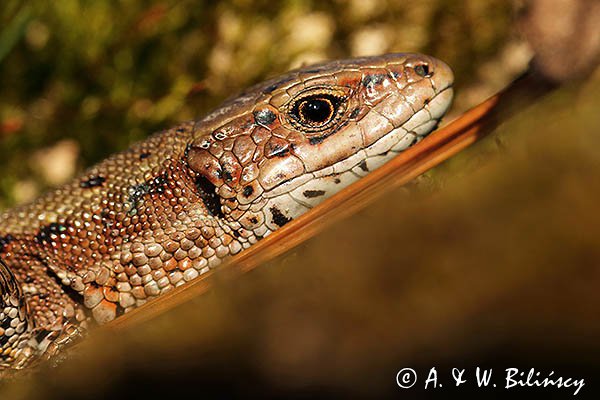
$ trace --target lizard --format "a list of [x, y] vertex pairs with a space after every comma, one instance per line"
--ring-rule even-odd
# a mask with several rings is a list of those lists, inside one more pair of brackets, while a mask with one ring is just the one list
[[105, 324], [218, 266], [221, 261], [247, 248], [416, 143], [434, 130], [453, 101], [453, 72], [444, 62], [429, 56], [412, 53], [397, 53], [335, 61], [304, 67], [249, 88], [199, 120], [187, 122], [155, 134], [83, 172], [71, 182], [48, 192], [31, 203], [0, 213], [0, 374], [25, 368], [54, 355], [94, 325]]

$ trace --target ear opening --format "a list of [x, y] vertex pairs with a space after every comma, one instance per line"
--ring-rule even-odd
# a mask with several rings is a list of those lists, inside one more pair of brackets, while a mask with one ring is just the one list
[[202, 200], [204, 204], [210, 215], [215, 217], [224, 218], [225, 216], [222, 211], [221, 206], [221, 197], [217, 194], [216, 187], [209, 179], [202, 175], [198, 175], [195, 179], [194, 183], [198, 194]]

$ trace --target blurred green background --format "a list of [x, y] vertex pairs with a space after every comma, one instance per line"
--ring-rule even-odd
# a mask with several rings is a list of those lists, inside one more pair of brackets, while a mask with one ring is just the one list
[[265, 78], [304, 64], [324, 60], [397, 51], [418, 51], [436, 56], [448, 62], [456, 70], [459, 96], [455, 110], [461, 110], [509, 81], [527, 63], [528, 53], [516, 40], [510, 21], [515, 6], [505, 1], [451, 1], [429, 0], [414, 2], [375, 0], [330, 1], [293, 0], [285, 1], [155, 1], [3, 0], [0, 10], [0, 170], [0, 208], [32, 200], [43, 190], [67, 181], [78, 171], [154, 132], [184, 120], [198, 118], [215, 107], [225, 98]]

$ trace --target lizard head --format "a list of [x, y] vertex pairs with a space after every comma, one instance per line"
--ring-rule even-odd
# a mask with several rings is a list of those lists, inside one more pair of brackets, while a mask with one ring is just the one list
[[303, 68], [253, 87], [231, 100], [199, 122], [195, 128], [196, 136], [186, 152], [187, 164], [196, 176], [196, 183], [209, 212], [262, 236], [276, 229], [384, 163], [395, 155], [418, 142], [435, 128], [451, 103], [453, 75], [448, 65], [432, 57], [416, 54], [391, 54], [382, 56], [337, 61]]

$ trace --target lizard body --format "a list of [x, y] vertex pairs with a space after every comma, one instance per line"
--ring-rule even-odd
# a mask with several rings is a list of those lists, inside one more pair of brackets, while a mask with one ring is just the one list
[[435, 128], [451, 102], [453, 77], [449, 68], [439, 60], [418, 54], [392, 54], [383, 56], [345, 60], [303, 68], [248, 89], [201, 120], [188, 122], [156, 134], [91, 168], [71, 182], [44, 195], [32, 203], [3, 212], [0, 217], [0, 370], [20, 369], [54, 353], [66, 342], [96, 323], [106, 323], [217, 266], [226, 257], [236, 254], [417, 142]]

